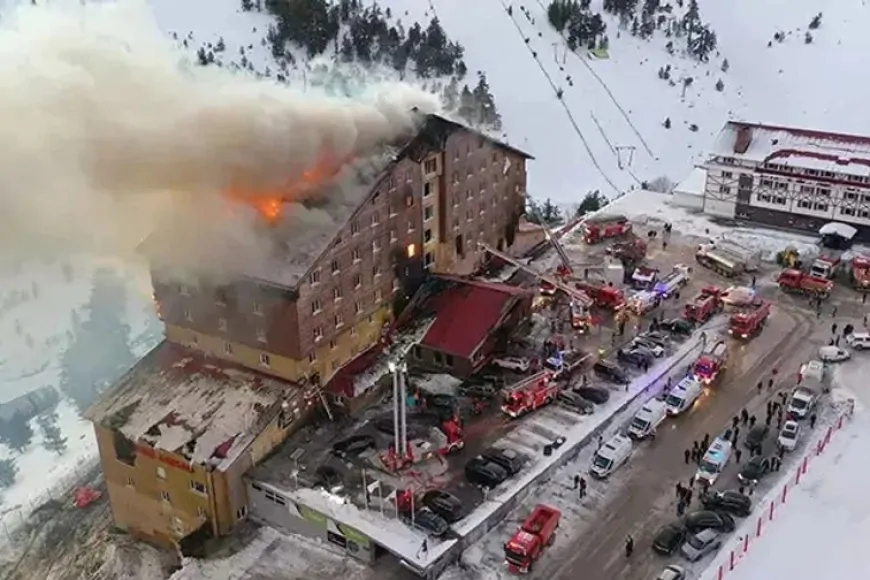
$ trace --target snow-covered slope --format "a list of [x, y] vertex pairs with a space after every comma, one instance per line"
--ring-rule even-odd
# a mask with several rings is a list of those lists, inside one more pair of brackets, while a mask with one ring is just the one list
[[[591, 11], [603, 13], [610, 43], [607, 59], [568, 52], [563, 37], [549, 25], [546, 14], [547, 0], [513, 4], [507, 0], [426, 0], [380, 0], [379, 5], [405, 24], [439, 18], [450, 38], [464, 45], [469, 72], [484, 71], [497, 101], [508, 140], [536, 155], [530, 174], [530, 194], [570, 204], [594, 188], [611, 195], [662, 175], [679, 182], [702, 155], [725, 120], [731, 118], [853, 132], [870, 131], [870, 116], [860, 116], [866, 91], [860, 73], [860, 61], [870, 42], [864, 32], [870, 18], [861, 0], [831, 4], [815, 0], [737, 0], [725, 3], [709, 0], [699, 0], [700, 16], [718, 36], [718, 49], [706, 64], [684, 55], [684, 39], [668, 38], [658, 29], [649, 40], [638, 39], [602, 10], [602, 0], [592, 0]], [[222, 61], [237, 61], [242, 47], [254, 71], [279, 70], [263, 40], [270, 19], [266, 13], [242, 13], [236, 0], [220, 0], [208, 3], [150, 0], [162, 28], [185, 39], [191, 49], [225, 38]], [[309, 62], [284, 71], [291, 84], [308, 84], [314, 65]], [[812, 43], [804, 40], [811, 19], [822, 10], [822, 26], [812, 32]], [[670, 3], [674, 19], [685, 13], [687, 3]], [[659, 68], [670, 66], [670, 82], [658, 78]], [[683, 96], [682, 78], [694, 79]], [[674, 42], [674, 55], [665, 50], [669, 40]], [[724, 58], [730, 63], [727, 72], [721, 71]], [[773, 39], [777, 32], [783, 33], [782, 43]], [[721, 78], [725, 90], [715, 90]]]

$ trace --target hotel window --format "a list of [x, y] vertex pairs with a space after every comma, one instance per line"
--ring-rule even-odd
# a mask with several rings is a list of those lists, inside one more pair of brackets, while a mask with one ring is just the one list
[[225, 354], [229, 355], [233, 355], [233, 348], [232, 344], [228, 342], [224, 342], [223, 345], [223, 350]]
[[270, 365], [270, 358], [269, 354], [265, 353], [260, 353], [259, 357], [259, 361], [262, 366], [269, 367]]
[[256, 331], [256, 337], [258, 341], [259, 342], [266, 343], [267, 341], [267, 334], [265, 330], [259, 327]]
[[424, 169], [427, 174], [431, 174], [436, 172], [437, 168], [437, 163], [436, 159], [427, 159], [424, 164]]
[[312, 286], [317, 285], [320, 281], [320, 271], [319, 269], [312, 271], [309, 277], [309, 281]]
[[354, 275], [353, 280], [354, 288], [356, 289], [360, 288], [361, 284], [361, 277], [359, 274], [355, 274], [357, 275]]
[[263, 315], [262, 306], [259, 302], [255, 301], [252, 304], [252, 310], [255, 315], [261, 316]]
[[220, 317], [219, 319], [218, 317], [218, 327], [219, 331], [226, 332], [227, 330], [227, 320], [224, 318]]
[[352, 235], [357, 235], [359, 232], [359, 224], [356, 220], [351, 223], [351, 231]]
[[333, 299], [336, 300], [340, 300], [342, 297], [342, 291], [341, 287], [335, 287], [333, 290]]
[[361, 253], [359, 248], [356, 248], [352, 250], [352, 259], [355, 264], [361, 260]]
[[311, 308], [312, 314], [317, 314], [322, 311], [322, 303], [320, 299], [314, 299], [311, 303]]
[[338, 260], [334, 258], [331, 262], [331, 271], [333, 275], [339, 273], [340, 271], [340, 265]]
[[323, 336], [323, 330], [321, 326], [318, 326], [313, 329], [313, 337], [315, 342], [322, 340]]

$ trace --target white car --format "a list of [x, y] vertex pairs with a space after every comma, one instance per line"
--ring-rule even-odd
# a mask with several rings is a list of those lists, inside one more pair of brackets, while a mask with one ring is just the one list
[[788, 420], [783, 425], [778, 437], [778, 442], [779, 446], [788, 451], [793, 451], [798, 443], [802, 430], [800, 424], [792, 420]]
[[847, 360], [851, 358], [851, 352], [840, 347], [831, 345], [829, 346], [823, 346], [819, 348], [819, 359], [825, 362], [839, 362]]
[[508, 370], [519, 372], [527, 372], [530, 368], [530, 363], [527, 359], [519, 357], [508, 356], [506, 357], [497, 357], [492, 361], [495, 366]]
[[864, 332], [856, 333], [851, 334], [846, 337], [846, 343], [855, 350], [862, 350], [870, 348], [870, 333]]
[[674, 565], [668, 565], [656, 578], [656, 580], [687, 580], [688, 576], [686, 570], [680, 566]]

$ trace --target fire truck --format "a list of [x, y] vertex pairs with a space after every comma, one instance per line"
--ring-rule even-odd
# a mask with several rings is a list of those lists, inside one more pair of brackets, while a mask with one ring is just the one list
[[745, 310], [732, 315], [729, 321], [729, 333], [732, 337], [745, 339], [756, 335], [761, 332], [770, 314], [770, 303], [762, 300], [758, 300]]
[[437, 456], [444, 456], [459, 451], [464, 448], [464, 435], [459, 419], [454, 416], [443, 421], [437, 429], [433, 428], [428, 432], [426, 437], [410, 439], [407, 442], [407, 456], [400, 456], [393, 444], [380, 456], [381, 463], [389, 470], [395, 472], [422, 461], [427, 461]]
[[545, 547], [552, 545], [561, 517], [561, 512], [556, 509], [539, 503], [533, 510], [510, 539], [504, 544], [505, 562], [510, 572], [517, 573], [528, 573], [531, 569], [533, 564], [542, 554]]
[[553, 379], [551, 371], [545, 370], [523, 380], [509, 388], [505, 393], [502, 407], [502, 411], [512, 418], [516, 418], [553, 402], [558, 394], [559, 386]]
[[702, 288], [701, 292], [696, 296], [689, 303], [684, 306], [683, 317], [688, 320], [701, 324], [708, 320], [722, 309], [722, 303], [719, 296], [720, 292], [718, 288], [710, 286]]
[[826, 278], [822, 278], [793, 269], [787, 269], [780, 272], [777, 278], [777, 283], [782, 291], [814, 296], [823, 299], [827, 298], [832, 291], [834, 285], [832, 281]]
[[841, 265], [841, 252], [834, 250], [827, 250], [818, 256], [811, 265], [809, 271], [810, 275], [818, 278], [829, 279], [833, 279]]
[[585, 220], [584, 238], [587, 244], [592, 245], [599, 243], [605, 240], [620, 237], [632, 233], [632, 225], [626, 217], [622, 215], [593, 217]]
[[692, 374], [695, 379], [704, 385], [709, 385], [714, 382], [726, 366], [728, 353], [725, 341], [718, 341], [713, 347], [702, 353], [692, 366]]
[[854, 256], [850, 263], [850, 278], [853, 288], [860, 292], [870, 292], [870, 258], [863, 256]]
[[606, 249], [606, 253], [619, 260], [627, 271], [633, 271], [646, 257], [648, 247], [646, 241], [639, 237], [635, 237], [628, 241], [617, 242]]
[[613, 311], [618, 311], [625, 305], [625, 299], [621, 290], [613, 286], [599, 283], [578, 280], [574, 282], [575, 287], [589, 296], [592, 300], [595, 306]]
[[678, 263], [668, 275], [656, 282], [653, 287], [653, 291], [662, 298], [667, 299], [681, 288], [687, 285], [691, 277], [691, 267]]
[[632, 287], [637, 290], [649, 290], [653, 288], [658, 279], [658, 270], [653, 268], [643, 266], [639, 266], [633, 271], [631, 282]]

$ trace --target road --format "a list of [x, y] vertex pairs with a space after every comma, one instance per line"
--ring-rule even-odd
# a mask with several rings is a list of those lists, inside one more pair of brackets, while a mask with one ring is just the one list
[[[712, 437], [726, 428], [733, 416], [743, 408], [763, 417], [767, 388], [760, 396], [756, 388], [757, 381], [770, 379], [770, 369], [777, 367], [788, 373], [810, 357], [819, 342], [809, 340], [814, 328], [820, 326], [813, 316], [799, 310], [780, 308], [776, 310], [763, 334], [741, 348], [735, 347], [725, 380], [686, 416], [669, 422], [670, 428], [661, 430], [657, 438], [632, 458], [618, 493], [608, 494], [609, 501], [596, 509], [595, 525], [571, 537], [564, 531], [550, 554], [539, 562], [533, 573], [534, 578], [574, 579], [580, 569], [585, 580], [644, 580], [655, 577], [662, 569], [663, 561], [651, 551], [651, 543], [657, 529], [675, 518], [675, 484], [679, 481], [686, 482], [694, 473], [694, 467], [684, 464], [683, 451], [708, 434]], [[635, 553], [629, 560], [624, 556], [624, 541], [629, 534], [635, 539]]]

